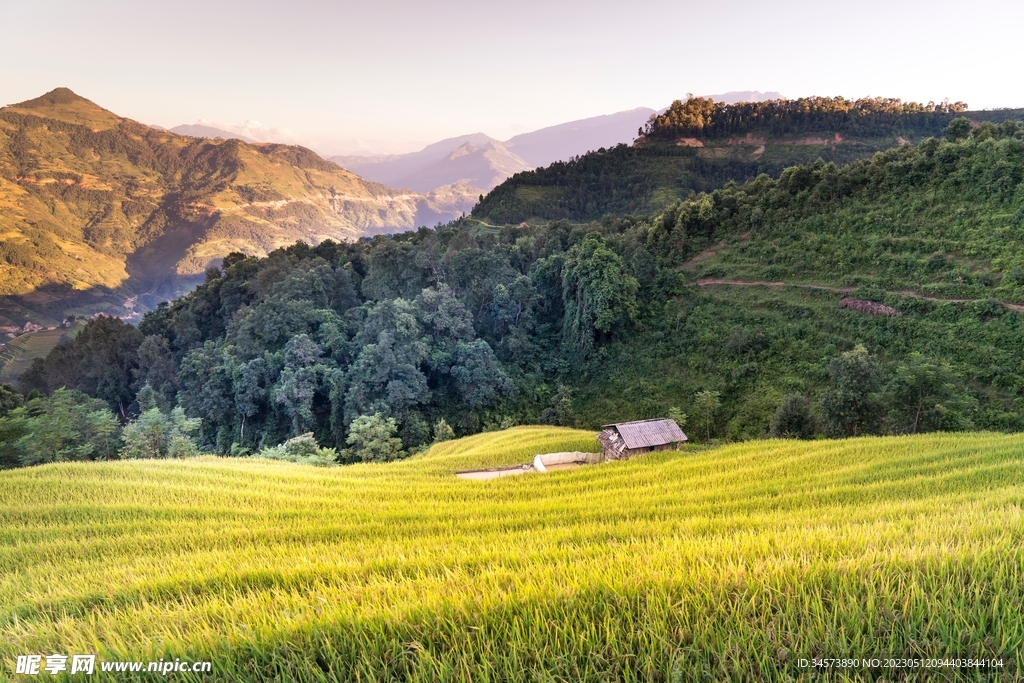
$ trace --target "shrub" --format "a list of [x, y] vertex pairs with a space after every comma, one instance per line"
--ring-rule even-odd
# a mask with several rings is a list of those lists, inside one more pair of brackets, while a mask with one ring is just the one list
[[301, 435], [294, 437], [279, 445], [262, 449], [252, 457], [256, 457], [289, 462], [319, 466], [328, 466], [337, 464], [338, 453], [334, 448], [321, 448], [312, 433], [306, 433]]
[[202, 420], [198, 418], [188, 418], [181, 407], [176, 407], [166, 414], [155, 406], [146, 410], [135, 420], [125, 426], [122, 437], [124, 442], [119, 454], [121, 458], [129, 459], [148, 458], [180, 458], [198, 455], [199, 449], [190, 434], [199, 430]]
[[386, 418], [378, 413], [373, 415], [362, 415], [355, 419], [350, 426], [350, 431], [347, 441], [349, 445], [353, 446], [355, 454], [362, 460], [379, 462], [397, 459], [403, 455], [401, 440], [395, 437], [397, 429], [397, 424], [394, 418]]
[[23, 396], [8, 384], [0, 384], [0, 419], [13, 410], [21, 406], [23, 402]]
[[800, 394], [793, 394], [786, 397], [776, 410], [771, 420], [770, 435], [774, 438], [788, 438], [809, 439], [813, 437], [815, 432], [816, 422], [811, 412], [810, 401]]
[[558, 389], [551, 399], [550, 406], [543, 411], [540, 419], [541, 423], [561, 426], [574, 427], [578, 426], [579, 420], [573, 409], [573, 399], [571, 389], [565, 385], [559, 385]]
[[455, 439], [455, 434], [453, 429], [443, 417], [434, 425], [434, 443], [439, 443], [450, 440]]
[[116, 452], [118, 437], [118, 422], [103, 400], [91, 398], [78, 391], [60, 388], [50, 397], [30, 394], [30, 398], [25, 405], [14, 409], [0, 421], [0, 460], [5, 466], [32, 465], [64, 461], [108, 459]]

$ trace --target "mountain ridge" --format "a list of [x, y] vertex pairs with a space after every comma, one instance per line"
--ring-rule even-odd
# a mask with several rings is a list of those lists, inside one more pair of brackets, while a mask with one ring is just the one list
[[259, 141], [246, 136], [203, 124], [184, 124], [168, 129], [170, 132], [191, 137], [210, 138], [237, 139], [252, 144], [258, 144]]
[[417, 191], [429, 191], [435, 188], [453, 183], [460, 182], [488, 191], [506, 178], [520, 171], [530, 168], [526, 162], [510, 150], [508, 144], [492, 140], [481, 144], [467, 141], [441, 159], [431, 165], [399, 179], [396, 184], [400, 187], [407, 187]]
[[[636, 129], [657, 113], [652, 109], [641, 107], [635, 109], [568, 122], [517, 135], [503, 142], [481, 133], [468, 134], [439, 141], [409, 154], [378, 156], [333, 156], [329, 158], [345, 168], [369, 179], [395, 186], [424, 190], [432, 189], [431, 182], [444, 184], [461, 177], [458, 163], [448, 156], [469, 142], [479, 146], [494, 145], [490, 159], [480, 160], [474, 173], [480, 188], [486, 192], [513, 174], [539, 167], [633, 139]], [[491, 162], [489, 169], [483, 161]]]

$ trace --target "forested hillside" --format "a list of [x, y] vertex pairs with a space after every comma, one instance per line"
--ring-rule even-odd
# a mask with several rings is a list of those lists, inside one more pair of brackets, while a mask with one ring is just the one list
[[748, 182], [762, 173], [777, 177], [784, 167], [812, 162], [817, 159], [843, 164], [872, 156], [875, 152], [941, 135], [946, 125], [961, 113], [975, 123], [1024, 118], [1024, 110], [966, 112], [966, 104], [922, 104], [882, 98], [855, 100], [819, 97], [726, 105], [700, 97], [677, 102], [637, 132], [642, 136], [631, 146], [621, 145], [516, 175], [489, 193], [473, 210], [473, 217], [493, 224], [514, 223], [535, 219], [599, 220], [605, 216], [645, 215], [660, 211], [677, 199], [719, 188], [729, 181]]
[[368, 234], [412, 227], [469, 209], [467, 196], [449, 192], [417, 196], [363, 180], [301, 147], [185, 137], [119, 117], [62, 87], [36, 99], [0, 109], [0, 297], [0, 326], [22, 326], [27, 321], [57, 325], [66, 314], [90, 315], [98, 311], [128, 316], [144, 309], [148, 299], [184, 292], [200, 278], [207, 266], [232, 251], [261, 255], [297, 240], [352, 239]]
[[49, 393], [64, 385], [101, 398], [126, 417], [138, 412], [135, 395], [148, 384], [166, 408], [175, 404], [202, 421], [202, 442], [218, 452], [243, 452], [312, 431], [320, 444], [347, 448], [357, 418], [400, 440], [400, 450], [412, 451], [451, 427], [458, 434], [536, 421], [593, 427], [606, 422], [671, 414], [686, 419], [693, 439], [740, 439], [775, 434], [832, 436], [942, 429], [1024, 429], [1024, 129], [1014, 121], [975, 128], [961, 118], [950, 123], [943, 138], [902, 146], [843, 167], [820, 161], [681, 201], [652, 217], [492, 228], [473, 221], [348, 244], [295, 245], [260, 259], [234, 254], [194, 292], [147, 315], [137, 329], [111, 319], [96, 320], [21, 377], [21, 388]]

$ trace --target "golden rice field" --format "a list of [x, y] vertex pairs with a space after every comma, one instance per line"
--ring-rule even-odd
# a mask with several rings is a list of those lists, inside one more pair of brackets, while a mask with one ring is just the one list
[[[1024, 675], [1024, 435], [964, 434], [806, 442], [762, 441], [686, 453], [660, 453], [624, 462], [486, 481], [456, 480], [456, 469], [521, 462], [538, 452], [596, 449], [593, 433], [546, 427], [521, 427], [442, 444], [407, 462], [322, 469], [264, 461], [216, 458], [55, 465], [0, 472], [0, 677], [12, 675], [17, 654], [93, 652], [103, 659], [199, 659], [213, 661], [212, 675], [172, 674], [174, 680], [363, 681], [1017, 680]], [[993, 669], [858, 668], [825, 672], [798, 663], [811, 658], [1003, 658], [1003, 667]]]

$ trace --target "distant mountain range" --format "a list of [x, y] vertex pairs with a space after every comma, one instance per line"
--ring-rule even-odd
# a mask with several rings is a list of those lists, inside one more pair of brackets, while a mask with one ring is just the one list
[[[417, 152], [391, 155], [341, 155], [328, 158], [362, 177], [395, 187], [408, 188], [419, 192], [430, 191], [451, 183], [462, 183], [488, 191], [518, 172], [531, 170], [598, 150], [633, 141], [637, 137], [638, 129], [659, 112], [643, 107], [636, 109], [574, 121], [518, 135], [502, 142], [481, 133], [459, 136], [434, 143]], [[712, 99], [730, 104], [746, 101], [757, 102], [784, 98], [779, 92], [732, 91], [708, 96]], [[187, 134], [184, 125], [171, 130]], [[220, 131], [218, 135], [227, 138], [233, 134]]]
[[487, 191], [516, 173], [532, 169], [602, 148], [630, 142], [636, 137], [637, 129], [657, 113], [648, 107], [633, 110], [566, 123], [515, 136], [507, 141], [501, 142], [482, 133], [477, 133], [451, 138], [434, 143], [417, 152], [407, 154], [378, 156], [332, 156], [331, 160], [362, 177], [396, 187], [409, 188], [416, 191], [428, 191], [452, 183], [464, 183]]

